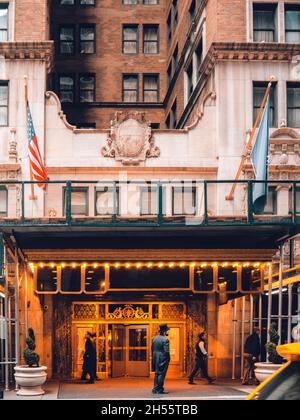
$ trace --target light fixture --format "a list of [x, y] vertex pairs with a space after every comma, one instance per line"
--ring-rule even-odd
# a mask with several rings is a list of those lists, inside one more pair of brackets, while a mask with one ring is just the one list
[[142, 264], [141, 263], [137, 263], [136, 267], [138, 268], [136, 269], [140, 269], [142, 266]]
[[154, 267], [153, 266], [153, 263], [148, 263], [147, 267], [150, 268]]
[[170, 263], [169, 266], [169, 268], [174, 268], [175, 267], [175, 263]]
[[98, 264], [96, 263], [93, 265], [94, 269], [98, 268]]
[[228, 267], [229, 263], [227, 262], [226, 262], [222, 264], [223, 269], [224, 268]]
[[61, 265], [62, 268], [65, 268], [66, 266], [65, 262], [64, 264], [63, 262]]
[[127, 268], [125, 269], [130, 269], [131, 268], [131, 264], [129, 263], [127, 263], [125, 267]]
[[218, 267], [218, 263], [216, 262], [212, 264], [213, 269], [214, 267]]
[[246, 268], [250, 266], [250, 263], [248, 262], [246, 263], [245, 264], [244, 262], [243, 267]]
[[[72, 266], [73, 269], [75, 269], [77, 265], [75, 264], [77, 263], [73, 263]], [[83, 268], [85, 268], [85, 265], [82, 265]]]
[[52, 262], [50, 265], [51, 268], [54, 268], [55, 266], [54, 262], [53, 264]]
[[110, 268], [110, 264], [106, 263], [105, 266], [105, 268]]
[[196, 263], [194, 262], [190, 264], [190, 267], [194, 268], [196, 265]]
[[116, 263], [115, 266], [116, 269], [120, 268], [120, 263]]
[[203, 268], [207, 267], [207, 263], [202, 263], [201, 266], [201, 268]]
[[40, 263], [39, 266], [40, 268], [44, 268], [44, 263]]
[[159, 263], [158, 267], [161, 268], [165, 267], [164, 266], [164, 263]]
[[187, 263], [183, 262], [181, 264], [180, 262], [180, 267], [183, 268], [187, 265], [185, 264]]

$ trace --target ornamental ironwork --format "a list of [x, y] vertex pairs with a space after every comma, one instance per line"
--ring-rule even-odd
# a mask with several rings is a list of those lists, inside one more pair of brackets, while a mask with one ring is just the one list
[[75, 304], [74, 307], [74, 319], [89, 320], [94, 320], [98, 319], [98, 315], [97, 306], [99, 305], [93, 304]]
[[162, 304], [161, 311], [161, 319], [166, 320], [184, 320], [185, 318], [185, 306], [182, 304]]
[[127, 305], [124, 307], [119, 307], [115, 309], [112, 313], [108, 313], [108, 320], [149, 320], [150, 318], [150, 314], [149, 312], [145, 312], [143, 308], [141, 307], [134, 307], [131, 305]]

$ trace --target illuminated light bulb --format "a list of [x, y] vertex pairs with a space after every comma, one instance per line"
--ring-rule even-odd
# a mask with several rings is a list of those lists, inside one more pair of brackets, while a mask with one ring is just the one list
[[235, 268], [239, 266], [239, 263], [234, 263], [233, 266], [233, 268]]
[[50, 265], [51, 268], [54, 268], [55, 266], [54, 262], [53, 264], [52, 262]]
[[62, 268], [65, 268], [66, 266], [65, 262], [64, 264], [63, 262], [61, 265]]
[[127, 269], [130, 269], [131, 268], [131, 264], [129, 263], [127, 263], [126, 266]]
[[96, 263], [93, 265], [94, 269], [98, 268], [98, 264]]
[[170, 263], [169, 266], [169, 268], [174, 268], [175, 266], [175, 264], [174, 263]]
[[105, 266], [105, 268], [110, 268], [110, 264], [106, 263]]
[[212, 267], [218, 267], [218, 263], [214, 263], [213, 262]]
[[228, 267], [229, 263], [227, 262], [225, 263], [223, 263], [222, 266], [223, 268]]
[[250, 266], [250, 263], [244, 263], [243, 266], [245, 268]]
[[120, 263], [116, 263], [115, 266], [116, 270], [117, 269], [120, 267]]
[[186, 265], [186, 263], [182, 262], [180, 265], [181, 268], [184, 268]]
[[201, 263], [201, 268], [203, 268], [207, 267], [207, 263], [203, 263], [202, 265]]
[[158, 267], [161, 268], [165, 267], [164, 266], [164, 263], [159, 263]]
[[139, 263], [136, 265], [137, 269], [139, 269], [143, 266], [141, 265], [143, 264]]
[[148, 263], [147, 267], [150, 268], [154, 267], [153, 266], [153, 263]]
[[[72, 266], [72, 268], [76, 268], [76, 263], [73, 263]], [[84, 268], [85, 268], [85, 265], [81, 266]]]
[[191, 262], [190, 267], [192, 267], [192, 268], [196, 266], [196, 263], [192, 263]]
[[44, 268], [44, 263], [41, 263], [39, 264], [40, 268]]
[[102, 287], [105, 287], [106, 285], [105, 281], [104, 283], [103, 281], [101, 284]]
[[260, 263], [256, 263], [255, 262], [254, 267], [259, 267], [260, 265]]

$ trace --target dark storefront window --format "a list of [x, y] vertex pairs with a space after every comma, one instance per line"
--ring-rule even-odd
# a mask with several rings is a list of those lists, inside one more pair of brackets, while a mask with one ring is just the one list
[[41, 266], [43, 267], [38, 266], [36, 270], [36, 288], [37, 292], [44, 293], [56, 293], [58, 290], [58, 270], [56, 266], [52, 268], [51, 266]]
[[195, 291], [200, 292], [212, 292], [214, 289], [214, 269], [213, 267], [201, 266], [197, 266], [195, 267], [194, 276], [194, 287]]
[[62, 267], [61, 280], [61, 292], [64, 293], [80, 293], [81, 291], [81, 269], [80, 265], [75, 267]]
[[84, 289], [86, 293], [90, 293], [92, 294], [97, 292], [102, 293], [105, 289], [105, 268], [102, 266], [87, 266], [85, 270], [85, 285]]

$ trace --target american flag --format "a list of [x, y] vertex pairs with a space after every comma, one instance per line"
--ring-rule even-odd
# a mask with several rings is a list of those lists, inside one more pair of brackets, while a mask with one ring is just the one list
[[[28, 101], [27, 102], [27, 124], [28, 146], [29, 158], [30, 162], [30, 166], [32, 178], [36, 181], [46, 181], [49, 179], [47, 175], [46, 171], [40, 151], [36, 134], [35, 132], [32, 118], [30, 108]], [[38, 186], [45, 191], [47, 187], [47, 184], [39, 183]]]

